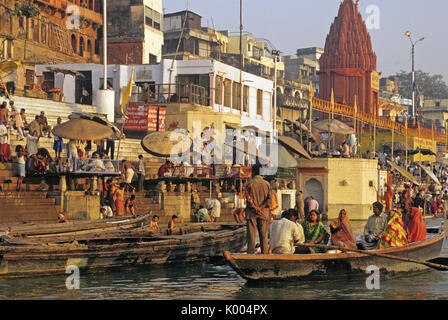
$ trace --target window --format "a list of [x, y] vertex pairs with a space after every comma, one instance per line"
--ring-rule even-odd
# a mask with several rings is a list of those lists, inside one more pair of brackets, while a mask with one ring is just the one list
[[248, 112], [249, 107], [249, 99], [248, 101], [249, 95], [249, 87], [246, 85], [245, 84], [243, 91], [243, 112]]
[[84, 55], [84, 38], [82, 37], [80, 37], [79, 44], [79, 55], [82, 56]]
[[263, 111], [263, 90], [258, 89], [257, 92], [257, 115], [262, 115]]
[[215, 104], [221, 105], [222, 89], [221, 82], [223, 77], [217, 76], [215, 78]]
[[438, 107], [440, 107], [440, 101], [436, 101], [438, 102], [435, 102], [435, 106]]
[[236, 82], [233, 82], [232, 99], [232, 109], [239, 110], [240, 110], [240, 105], [241, 91], [241, 87], [240, 83]]
[[231, 81], [227, 79], [224, 82], [224, 106], [229, 107], [230, 105], [230, 95]]
[[145, 24], [158, 30], [161, 30], [162, 20], [163, 17], [162, 14], [146, 6], [145, 7]]
[[25, 77], [26, 79], [26, 85], [33, 85], [34, 83], [34, 70], [28, 69], [26, 69]]
[[75, 35], [73, 33], [71, 37], [71, 42], [72, 48], [75, 54], [77, 51], [77, 40]]

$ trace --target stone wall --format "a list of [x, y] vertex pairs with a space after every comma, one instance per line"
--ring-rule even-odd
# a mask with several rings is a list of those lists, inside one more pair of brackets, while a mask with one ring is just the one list
[[100, 196], [85, 195], [85, 192], [81, 191], [67, 191], [62, 194], [61, 202], [62, 211], [68, 213], [66, 217], [69, 221], [70, 219], [77, 220], [95, 220], [99, 219], [100, 200]]
[[161, 196], [162, 204], [162, 208], [167, 216], [171, 217], [173, 215], [177, 215], [180, 223], [190, 222], [191, 218], [191, 192], [162, 192], [162, 198]]

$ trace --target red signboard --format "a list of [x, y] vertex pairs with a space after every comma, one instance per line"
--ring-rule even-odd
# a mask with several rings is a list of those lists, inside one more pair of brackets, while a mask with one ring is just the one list
[[165, 131], [166, 129], [166, 107], [159, 107], [158, 126], [158, 131]]
[[130, 104], [127, 109], [127, 118], [125, 124], [125, 129], [132, 131], [145, 131], [143, 132], [152, 131], [165, 131], [166, 121], [166, 108], [163, 107], [159, 108], [157, 106], [141, 105], [136, 105]]

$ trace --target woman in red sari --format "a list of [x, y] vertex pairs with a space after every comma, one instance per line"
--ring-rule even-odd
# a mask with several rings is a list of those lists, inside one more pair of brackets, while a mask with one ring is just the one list
[[349, 218], [345, 209], [342, 209], [339, 214], [338, 218], [330, 224], [331, 238], [332, 243], [337, 246], [349, 249], [357, 249], [357, 248], [352, 230], [351, 224]]
[[421, 212], [418, 208], [414, 207], [412, 207], [411, 211], [409, 224], [408, 227], [408, 234], [409, 242], [414, 242], [421, 241], [426, 239], [426, 228], [424, 220]]

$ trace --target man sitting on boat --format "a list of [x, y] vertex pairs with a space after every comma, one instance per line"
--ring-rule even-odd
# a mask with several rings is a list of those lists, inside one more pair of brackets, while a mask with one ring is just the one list
[[294, 243], [304, 243], [305, 239], [303, 228], [299, 225], [295, 223], [294, 210], [288, 210], [283, 212], [281, 220], [277, 220], [272, 223], [269, 228], [270, 242], [271, 249], [273, 254], [294, 254], [295, 250]]
[[380, 202], [375, 202], [373, 205], [373, 210], [374, 214], [369, 217], [364, 229], [364, 235], [357, 237], [356, 242], [358, 246], [362, 249], [367, 250], [377, 248], [379, 244], [380, 239], [387, 225], [387, 218], [386, 214], [382, 213], [383, 209], [383, 204]]

